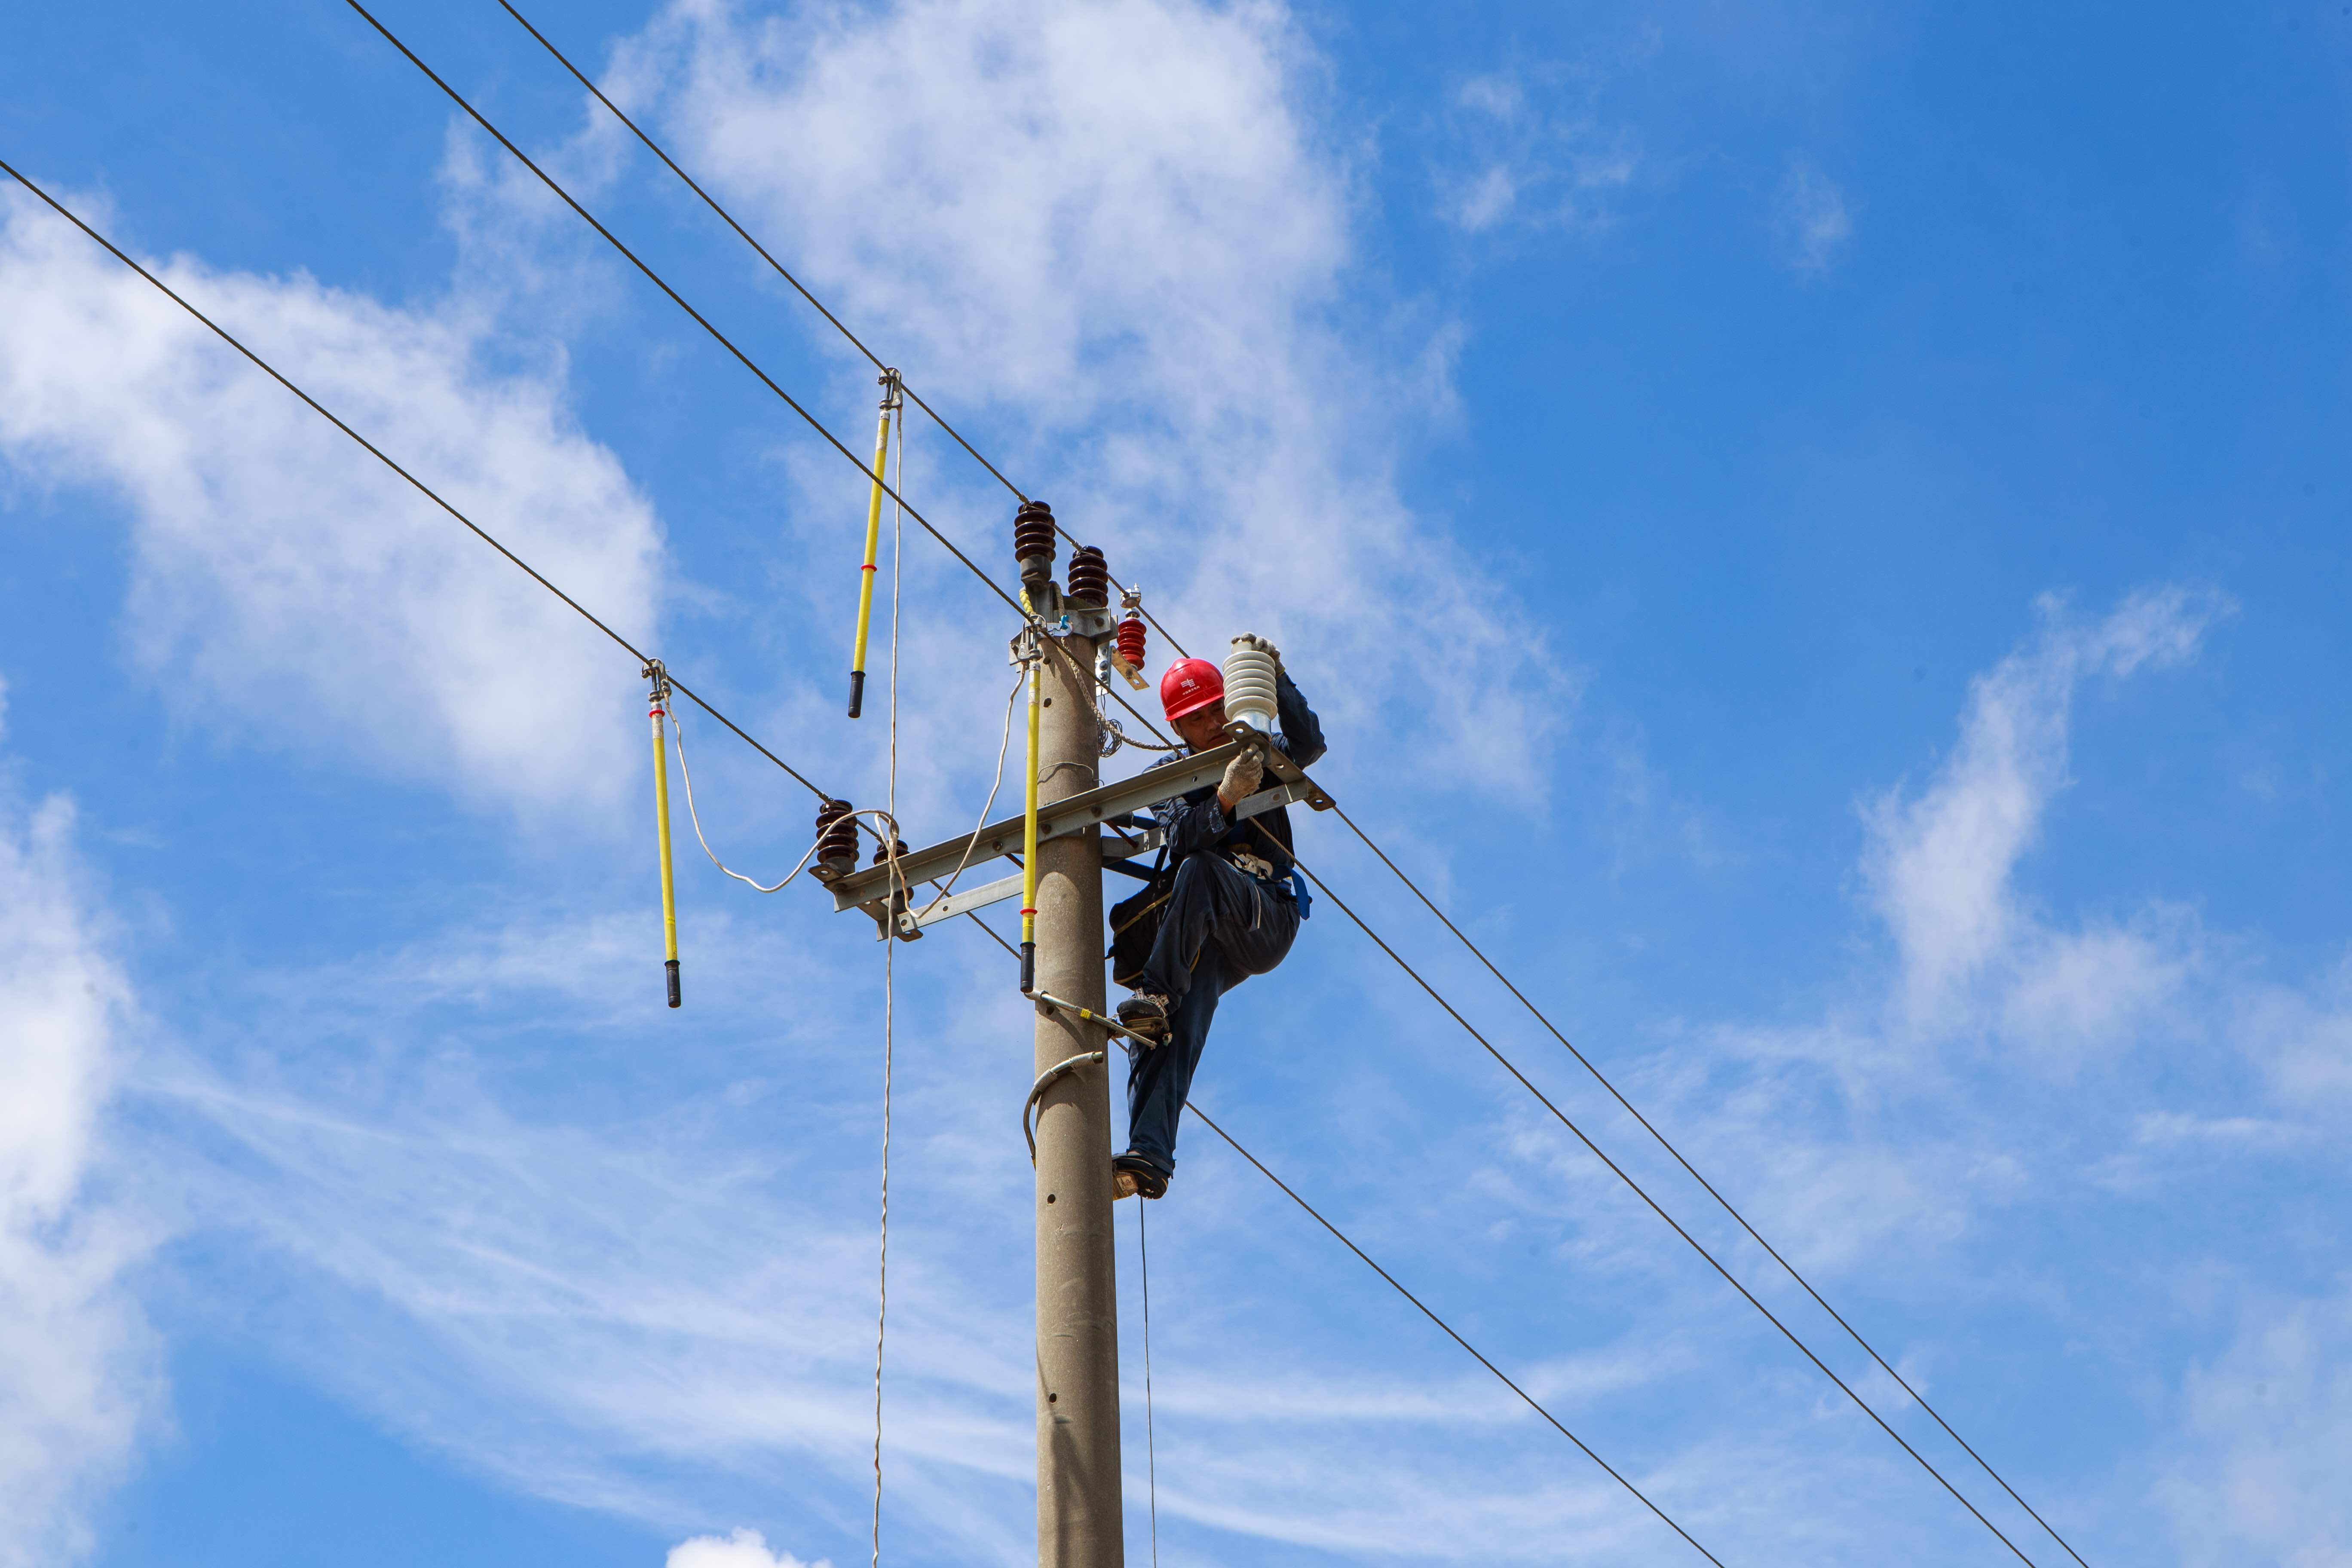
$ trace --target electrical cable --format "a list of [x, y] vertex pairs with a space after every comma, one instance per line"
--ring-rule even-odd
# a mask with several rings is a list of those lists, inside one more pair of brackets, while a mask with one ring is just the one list
[[1720, 1561], [1622, 1473], [1610, 1465], [1549, 1411], [1315, 1208], [1244, 1148], [1214, 1121], [1188, 1100], [1185, 1108], [1366, 1265], [1542, 1417], [1717, 1568], [1724, 1568]]
[[[1555, 1416], [1296, 1192], [1276, 1175], [1196, 1105], [1187, 1100], [1186, 1109], [1373, 1271], [1537, 1413], [1717, 1568], [1725, 1568], [1721, 1562], [1630, 1480], [1603, 1459]], [[1000, 934], [972, 913], [971, 921], [1009, 954], [1017, 958], [1014, 948]], [[1156, 1552], [1156, 1473], [1153, 1484]]]
[[690, 817], [698, 842], [712, 863], [726, 875], [749, 885], [761, 893], [773, 893], [791, 884], [823, 846], [822, 837], [816, 839], [786, 878], [772, 886], [760, 884], [754, 879], [728, 868], [711, 850], [699, 826], [690, 773], [683, 751], [682, 729], [674, 711], [670, 716]]
[[1549, 1018], [1368, 835], [1346, 812], [1334, 805], [1339, 817], [1526, 1009], [1790, 1277], [1948, 1434], [1962, 1449], [2083, 1568], [2088, 1568], [2082, 1556], [1948, 1423], [1750, 1223]]
[[916, 914], [918, 921], [928, 915], [950, 895], [955, 882], [968, 865], [981, 829], [986, 825], [989, 812], [1001, 787], [1003, 772], [1009, 749], [1009, 739], [1013, 710], [1026, 677], [1024, 672], [1018, 674], [1006, 701], [1005, 718], [994, 779], [961, 858], [943, 883], [934, 879], [931, 884], [940, 889], [939, 895]]
[[[84, 234], [431, 501], [644, 665], [651, 661], [641, 650], [281, 373], [15, 166], [0, 159], [0, 169]], [[821, 800], [832, 797], [704, 699], [673, 672], [670, 685]]]
[[[497, 2], [540, 45], [746, 244], [877, 370], [889, 369], [859, 337], [738, 222], [702, 185], [693, 179], [638, 123], [617, 106], [565, 54], [508, 0]], [[901, 388], [941, 430], [1018, 500], [1025, 503], [1030, 498], [901, 379]], [[1187, 656], [1181, 644], [1157, 621], [1147, 608], [1137, 606], [1141, 616], [1182, 656]], [[1055, 531], [1074, 546], [1079, 542], [1056, 521]], [[1124, 588], [1114, 577], [1109, 582], [1114, 590]]]
[[2022, 1563], [2035, 1568], [2032, 1560], [1786, 1325], [1656, 1201], [1484, 1036], [1290, 849], [1284, 848], [1258, 818], [1250, 818], [1268, 842], [1277, 849], [1476, 1041], [1513, 1078], [1616, 1175], [1874, 1422]]
[[356, 0], [345, 2], [465, 112], [686, 313], [872, 483], [877, 484], [944, 548], [1025, 620], [1030, 618], [1020, 604], [914, 507], [906, 504], [896, 489], [874, 479], [868, 467], [813, 415], [552, 178]]

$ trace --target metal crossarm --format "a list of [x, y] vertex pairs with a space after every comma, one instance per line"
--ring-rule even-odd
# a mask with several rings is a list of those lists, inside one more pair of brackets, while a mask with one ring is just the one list
[[[1040, 808], [1038, 834], [1042, 843], [1099, 826], [1217, 781], [1241, 744], [1229, 742]], [[946, 877], [972, 861], [1017, 854], [1023, 838], [1023, 818], [1014, 816], [933, 846], [898, 857], [898, 875], [909, 888]], [[1328, 797], [1287, 759], [1271, 752], [1269, 768], [1289, 780], [1242, 800], [1232, 814], [1238, 822], [1277, 807], [1300, 803], [1328, 809]], [[909, 931], [1016, 896], [1023, 890], [1023, 878], [1016, 875], [954, 893], [925, 909], [905, 910], [898, 919]], [[837, 913], [860, 908], [886, 926], [891, 917], [889, 867], [877, 864], [830, 883]], [[1133, 837], [1107, 837], [1101, 851], [1107, 859], [1126, 858], [1156, 851], [1160, 842], [1157, 831]]]

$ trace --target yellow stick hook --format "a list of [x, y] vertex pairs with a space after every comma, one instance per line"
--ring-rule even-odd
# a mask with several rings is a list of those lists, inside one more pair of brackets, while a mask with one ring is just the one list
[[892, 416], [898, 407], [900, 395], [897, 370], [886, 368], [878, 381], [883, 389], [869, 495], [869, 503], [853, 653], [853, 668], [847, 716], [854, 719], [861, 716], [871, 609], [877, 575], [880, 514], [884, 499], [884, 479]]
[[677, 942], [669, 809], [667, 779], [667, 742], [663, 727], [671, 700], [671, 687], [661, 661], [650, 661], [643, 672], [653, 683], [649, 710], [653, 741], [660, 878], [665, 938], [667, 1005], [674, 1009], [682, 1005]]
[[[1037, 900], [1037, 868], [1041, 677], [1043, 663], [1042, 648], [1037, 649], [1030, 661], [1024, 831], [1024, 887], [1021, 942], [1021, 988], [1024, 994], [1034, 990], [1034, 931]], [[1042, 637], [1043, 632], [1032, 632], [1033, 637]]]

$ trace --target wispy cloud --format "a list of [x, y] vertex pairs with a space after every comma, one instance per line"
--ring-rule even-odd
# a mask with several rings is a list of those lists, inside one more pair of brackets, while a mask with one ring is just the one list
[[1854, 205], [1842, 186], [1811, 163], [1801, 158], [1790, 161], [1779, 187], [1773, 209], [1773, 226], [1787, 267], [1801, 276], [1817, 277], [1832, 269], [1853, 238], [1855, 219]]
[[76, 848], [76, 808], [62, 795], [25, 805], [0, 777], [0, 1566], [42, 1568], [79, 1556], [89, 1545], [87, 1510], [128, 1468], [137, 1439], [156, 1419], [162, 1385], [159, 1345], [125, 1276], [151, 1251], [156, 1233], [125, 1204], [106, 1169], [105, 1120], [121, 1068], [121, 1036], [137, 1013], [128, 979], [107, 950], [106, 918]]
[[[230, 717], [273, 744], [362, 755], [376, 769], [525, 815], [610, 811], [626, 777], [608, 643], [211, 334], [26, 194], [0, 192], [0, 287], [19, 305], [0, 320], [0, 457], [47, 483], [91, 486], [120, 498], [129, 514], [133, 574], [122, 632], [132, 655], [176, 704], [213, 724]], [[460, 304], [406, 310], [297, 277], [220, 273], [184, 258], [149, 263], [160, 275], [554, 580], [638, 638], [652, 630], [664, 574], [653, 510], [606, 450], [582, 435], [567, 409], [560, 371], [496, 372], [485, 363], [490, 330], [479, 312]], [[110, 217], [102, 201], [73, 198], [102, 227]]]
[[1587, 231], [1605, 227], [1613, 216], [1610, 197], [1632, 184], [1643, 165], [1638, 142], [1628, 128], [1605, 122], [1598, 112], [1599, 79], [1591, 70], [1514, 65], [1466, 79], [1454, 87], [1441, 118], [1430, 174], [1441, 220], [1474, 237], [1509, 229]]

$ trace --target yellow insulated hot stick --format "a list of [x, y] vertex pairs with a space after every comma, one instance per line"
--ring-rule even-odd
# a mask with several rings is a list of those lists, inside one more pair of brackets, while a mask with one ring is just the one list
[[854, 720], [861, 715], [871, 611], [877, 565], [879, 521], [884, 498], [884, 479], [891, 419], [898, 405], [898, 372], [887, 368], [879, 380], [884, 390], [872, 468], [872, 479], [853, 654], [853, 669], [847, 715]]
[[651, 661], [644, 672], [654, 683], [649, 710], [654, 751], [656, 816], [665, 940], [667, 1005], [674, 1009], [682, 1005], [668, 800], [667, 785], [667, 744], [663, 727], [671, 696], [670, 685], [660, 661]]
[[1034, 931], [1037, 900], [1038, 781], [1042, 652], [1030, 664], [1024, 830], [1024, 888], [1020, 952], [1022, 990], [1024, 994], [1034, 991]]

